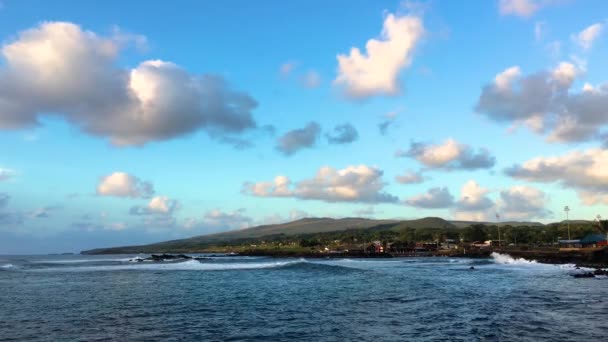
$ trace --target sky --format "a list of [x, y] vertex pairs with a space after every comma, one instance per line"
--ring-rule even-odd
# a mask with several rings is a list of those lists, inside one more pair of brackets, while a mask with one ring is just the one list
[[598, 216], [608, 217], [608, 98], [607, 37], [608, 2], [597, 0], [354, 1], [187, 1], [161, 2], [112, 0], [101, 3], [66, 1], [0, 0], [0, 254], [75, 252], [89, 248], [149, 243], [312, 217], [356, 217], [402, 219], [436, 216], [451, 220], [556, 222], [567, 218], [563, 207], [570, 206], [569, 218], [592, 220]]

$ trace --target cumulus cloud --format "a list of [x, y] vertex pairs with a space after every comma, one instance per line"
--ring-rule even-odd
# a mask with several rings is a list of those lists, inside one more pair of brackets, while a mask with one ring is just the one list
[[348, 55], [342, 54], [337, 55], [338, 65], [338, 74], [334, 82], [335, 86], [341, 87], [347, 97], [357, 99], [362, 99], [377, 95], [396, 95], [400, 92], [399, 75], [402, 69], [409, 67], [412, 61], [415, 49], [424, 34], [424, 28], [421, 18], [414, 16], [397, 16], [393, 14], [388, 14], [384, 21], [382, 33], [380, 39], [369, 39], [366, 44], [366, 51], [362, 53], [358, 47], [352, 47]]
[[594, 24], [589, 26], [577, 34], [572, 36], [573, 41], [585, 50], [589, 50], [592, 46], [595, 40], [601, 35], [603, 28], [603, 24], [599, 23]]
[[363, 202], [368, 203], [397, 202], [398, 198], [383, 191], [385, 184], [382, 180], [383, 171], [364, 165], [350, 166], [343, 169], [335, 169], [329, 166], [321, 167], [313, 178], [293, 183], [287, 176], [279, 176], [270, 182], [244, 183], [242, 192], [249, 195], [261, 197], [290, 197], [305, 200], [319, 200], [329, 202]]
[[484, 87], [476, 107], [476, 111], [495, 121], [504, 122], [511, 122], [517, 125], [525, 125], [537, 134], [547, 134], [547, 140], [551, 142], [577, 142], [598, 139], [602, 129], [608, 122], [608, 85], [604, 84], [595, 87], [589, 84], [579, 91], [572, 89], [572, 85], [582, 74], [581, 69], [570, 63], [562, 62], [552, 70], [541, 72], [523, 77], [519, 67], [512, 67], [497, 75], [494, 82]]
[[291, 130], [279, 138], [276, 147], [279, 151], [286, 155], [292, 155], [302, 149], [314, 147], [319, 137], [321, 130], [321, 128], [319, 124], [315, 122], [310, 122], [303, 128]]
[[546, 1], [536, 0], [499, 0], [499, 11], [501, 15], [512, 15], [522, 17], [528, 17], [532, 15], [539, 10]]
[[16, 173], [12, 170], [0, 167], [0, 181], [4, 181], [9, 179], [13, 177], [15, 174]]
[[486, 188], [481, 187], [478, 183], [470, 179], [468, 182], [464, 184], [461, 190], [461, 196], [456, 205], [459, 210], [466, 211], [477, 211], [487, 209], [493, 207], [494, 203], [491, 199], [486, 196], [490, 191]]
[[152, 183], [141, 180], [137, 177], [124, 172], [115, 172], [109, 175], [101, 177], [101, 178], [97, 186], [96, 193], [101, 196], [129, 197], [134, 198], [150, 198], [155, 192]]
[[402, 175], [399, 175], [395, 176], [395, 179], [398, 183], [403, 184], [418, 184], [424, 182], [424, 177], [420, 171], [419, 172], [415, 172], [410, 170], [406, 170]]
[[552, 212], [546, 209], [547, 197], [545, 193], [535, 188], [528, 186], [517, 185], [505, 190], [501, 191], [498, 206], [502, 219], [508, 219], [517, 220], [539, 218], [545, 218], [551, 216]]
[[415, 207], [420, 208], [431, 209], [448, 208], [452, 206], [454, 202], [454, 198], [446, 187], [437, 187], [430, 189], [425, 193], [413, 196], [405, 200], [405, 204]]
[[506, 174], [515, 178], [534, 182], [555, 183], [561, 184], [563, 187], [575, 190], [584, 204], [591, 205], [601, 203], [608, 204], [608, 170], [606, 166], [608, 165], [608, 150], [602, 149], [589, 149], [582, 151], [572, 151], [560, 156], [548, 157], [538, 157], [527, 161], [522, 164], [513, 166], [505, 170]]
[[107, 138], [115, 145], [142, 145], [149, 142], [167, 140], [203, 129], [211, 136], [218, 139], [227, 135], [239, 134], [256, 126], [251, 111], [257, 107], [257, 102], [246, 93], [232, 90], [223, 78], [211, 75], [192, 75], [177, 65], [170, 62], [155, 60], [144, 61], [133, 69], [122, 69], [116, 66], [125, 38], [119, 35], [103, 37], [69, 22], [44, 22], [37, 27], [21, 32], [16, 39], [3, 45], [0, 53], [4, 61], [0, 71], [0, 129], [18, 129], [39, 125], [42, 115], [59, 116], [86, 133]]
[[171, 215], [174, 211], [180, 207], [179, 201], [170, 199], [166, 196], [154, 196], [149, 202], [146, 206], [135, 206], [130, 209], [129, 213], [133, 215], [149, 215], [153, 214], [164, 215]]
[[326, 138], [330, 144], [346, 144], [354, 142], [358, 139], [359, 135], [356, 129], [353, 125], [346, 123], [347, 124], [338, 125], [334, 127], [333, 134], [331, 133], [326, 134]]
[[477, 150], [465, 144], [460, 143], [453, 139], [447, 139], [444, 143], [436, 145], [417, 142], [412, 142], [408, 151], [404, 151], [398, 150], [395, 154], [396, 157], [409, 157], [417, 160], [424, 165], [430, 168], [440, 168], [450, 170], [465, 170], [486, 169], [491, 168], [496, 164], [496, 159], [486, 148], [481, 148]]

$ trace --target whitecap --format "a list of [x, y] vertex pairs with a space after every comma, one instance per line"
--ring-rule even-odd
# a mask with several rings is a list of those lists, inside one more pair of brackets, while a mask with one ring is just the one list
[[64, 271], [75, 272], [106, 271], [129, 270], [135, 271], [140, 270], [163, 271], [183, 270], [202, 271], [242, 270], [253, 269], [261, 269], [282, 267], [307, 262], [303, 259], [295, 261], [289, 261], [267, 262], [261, 263], [257, 262], [243, 263], [202, 263], [196, 260], [190, 260], [182, 262], [166, 263], [138, 263], [115, 265], [66, 267], [41, 269], [37, 271]]
[[491, 252], [491, 256], [496, 264], [511, 265], [530, 265], [537, 264], [537, 260], [529, 260], [522, 258], [514, 258], [511, 256], [507, 254], [503, 254], [495, 252]]

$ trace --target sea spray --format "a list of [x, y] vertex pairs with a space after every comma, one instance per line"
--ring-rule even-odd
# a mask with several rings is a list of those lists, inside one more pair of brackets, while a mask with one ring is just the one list
[[507, 254], [503, 254], [495, 252], [491, 252], [491, 256], [494, 260], [494, 262], [498, 264], [515, 265], [524, 265], [537, 264], [537, 260], [529, 260], [522, 258], [514, 258]]

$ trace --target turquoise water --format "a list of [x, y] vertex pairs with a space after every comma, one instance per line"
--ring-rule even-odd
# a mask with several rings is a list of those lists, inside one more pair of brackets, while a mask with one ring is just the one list
[[504, 256], [485, 260], [439, 258], [367, 259], [284, 259], [241, 257], [221, 257], [198, 261], [143, 263], [129, 262], [133, 256], [0, 256], [0, 341], [364, 341], [566, 341], [605, 340], [608, 315], [608, 278], [576, 279], [568, 274], [578, 271], [571, 265], [558, 266], [533, 263]]

